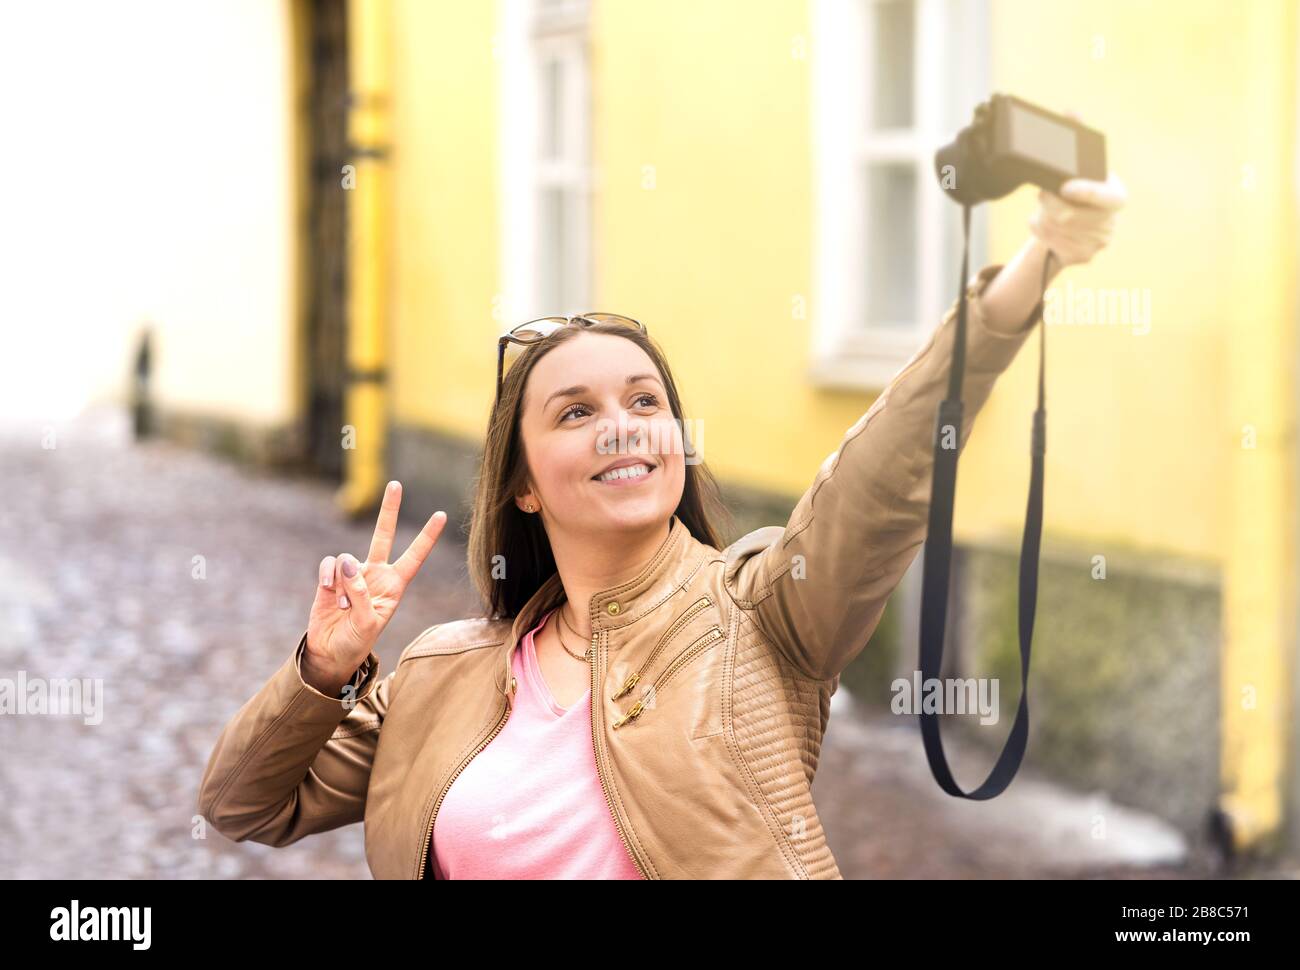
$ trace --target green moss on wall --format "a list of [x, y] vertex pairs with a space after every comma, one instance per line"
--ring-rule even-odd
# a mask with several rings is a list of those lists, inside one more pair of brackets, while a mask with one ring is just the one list
[[[1039, 565], [1039, 593], [1030, 670], [1030, 739], [1025, 761], [1075, 787], [1104, 789], [1115, 799], [1160, 814], [1190, 834], [1200, 831], [1218, 791], [1220, 591], [1217, 583], [1114, 550], [1051, 556]], [[980, 726], [965, 718], [960, 728], [994, 753], [1003, 746], [1021, 696], [1018, 621], [1018, 557], [1002, 551], [960, 549], [953, 570], [961, 591], [952, 620], [965, 676], [998, 676], [1002, 717], [997, 725]], [[1107, 555], [1106, 578], [1093, 578], [1093, 554]]]

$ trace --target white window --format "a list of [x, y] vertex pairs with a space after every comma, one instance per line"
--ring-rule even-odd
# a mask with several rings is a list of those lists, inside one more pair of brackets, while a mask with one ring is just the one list
[[[820, 385], [879, 391], [924, 342], [958, 292], [961, 237], [961, 207], [943, 195], [934, 173], [933, 153], [970, 122], [974, 106], [988, 97], [988, 0], [814, 0], [812, 58], [815, 189], [814, 340], [811, 380]], [[972, 209], [970, 274], [986, 262], [987, 205]]]
[[591, 183], [587, 0], [502, 0], [502, 22], [507, 33], [496, 41], [502, 81], [502, 219], [504, 295], [497, 314], [512, 323], [538, 316], [591, 311]]

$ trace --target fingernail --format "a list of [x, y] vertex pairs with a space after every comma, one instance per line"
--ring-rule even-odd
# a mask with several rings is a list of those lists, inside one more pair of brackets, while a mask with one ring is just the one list
[[339, 604], [341, 608], [346, 609], [350, 607], [350, 601], [346, 595], [341, 595], [339, 599]]
[[350, 559], [344, 559], [342, 566], [342, 570], [345, 576], [350, 578], [356, 575], [357, 569], [356, 564]]

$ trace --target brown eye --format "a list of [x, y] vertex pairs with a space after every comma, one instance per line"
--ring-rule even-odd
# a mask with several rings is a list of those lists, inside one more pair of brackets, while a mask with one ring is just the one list
[[586, 410], [586, 405], [575, 403], [567, 408], [560, 414], [559, 419], [562, 422], [566, 420], [569, 414], [579, 409]]

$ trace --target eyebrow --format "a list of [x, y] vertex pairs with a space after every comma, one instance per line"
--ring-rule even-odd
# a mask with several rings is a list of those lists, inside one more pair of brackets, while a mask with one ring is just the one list
[[[543, 404], [543, 411], [547, 410], [554, 399], [568, 397], [586, 393], [591, 389], [587, 386], [581, 384], [561, 389], [551, 394]], [[644, 380], [653, 381], [663, 388], [663, 384], [656, 375], [648, 373], [634, 374], [627, 377], [626, 384], [631, 385]]]

